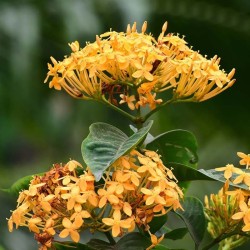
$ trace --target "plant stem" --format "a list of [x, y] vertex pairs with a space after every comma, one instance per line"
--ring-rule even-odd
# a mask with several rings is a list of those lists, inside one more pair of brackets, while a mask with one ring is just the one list
[[175, 101], [176, 100], [173, 99], [169, 100], [156, 107], [156, 108], [152, 110], [143, 117], [142, 120], [144, 122], [152, 115], [160, 109], [168, 104], [169, 104]]
[[105, 232], [104, 233], [111, 244], [114, 245], [116, 244], [115, 240], [114, 240], [109, 231]]
[[201, 249], [203, 250], [207, 250], [209, 249], [220, 242], [221, 241], [225, 239], [234, 235], [236, 235], [241, 234], [237, 227], [233, 232], [226, 234], [224, 234], [224, 233], [220, 235], [216, 238], [209, 244], [206, 246]]
[[105, 97], [103, 95], [103, 98], [99, 101], [102, 103], [109, 107], [110, 107], [118, 112], [129, 119], [130, 121], [134, 122], [136, 119], [137, 118], [133, 116], [121, 109], [114, 105], [108, 101], [107, 101]]

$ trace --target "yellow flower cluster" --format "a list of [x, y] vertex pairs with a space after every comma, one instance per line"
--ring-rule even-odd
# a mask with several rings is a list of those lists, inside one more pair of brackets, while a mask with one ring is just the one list
[[[223, 234], [228, 233], [232, 235], [229, 239], [222, 241], [221, 245], [225, 244], [238, 246], [244, 243], [247, 239], [241, 231], [246, 232], [250, 232], [250, 172], [247, 170], [250, 165], [250, 154], [245, 154], [241, 152], [236, 153], [242, 159], [238, 162], [247, 168], [244, 170], [238, 167], [236, 167], [232, 164], [228, 164], [224, 167], [216, 168], [215, 171], [224, 171], [224, 177], [226, 180], [224, 187], [220, 190], [218, 194], [211, 194], [209, 199], [205, 196], [206, 214], [209, 221], [208, 230], [214, 238], [221, 237]], [[230, 183], [237, 185], [241, 184], [243, 188], [237, 188], [235, 186], [233, 190], [229, 190]]]
[[[245, 243], [249, 239], [241, 235], [238, 230], [239, 226], [241, 226], [238, 221], [237, 221], [232, 218], [235, 214], [239, 212], [239, 200], [237, 197], [237, 193], [234, 193], [234, 191], [229, 191], [229, 181], [226, 182], [222, 189], [216, 194], [211, 194], [209, 198], [205, 195], [205, 215], [208, 220], [208, 224], [207, 229], [211, 236], [215, 239], [221, 239], [218, 249], [233, 249]], [[237, 192], [240, 193], [247, 195], [247, 192], [239, 189]], [[227, 234], [232, 236], [225, 239], [221, 238]]]
[[189, 47], [184, 39], [171, 33], [165, 34], [167, 27], [167, 23], [163, 24], [162, 31], [157, 40], [150, 34], [146, 34], [147, 22], [144, 23], [139, 33], [136, 28], [136, 22], [131, 28], [129, 24], [126, 32], [120, 32], [110, 31], [96, 37], [96, 41], [92, 43], [88, 43], [82, 49], [77, 41], [69, 44], [73, 53], [62, 61], [57, 61], [51, 56], [52, 65], [48, 64], [49, 71], [45, 83], [50, 77], [49, 86], [59, 90], [63, 88], [72, 96], [76, 98], [101, 100], [107, 97], [109, 102], [115, 105], [126, 103], [131, 110], [138, 109], [141, 107], [149, 106], [151, 110], [156, 108], [156, 106], [167, 101], [167, 95], [161, 95], [160, 99], [157, 95], [169, 89], [172, 94], [171, 100], [204, 101], [213, 97], [234, 84], [235, 80], [232, 80], [235, 71], [234, 69], [228, 74], [221, 70], [219, 65], [220, 59], [216, 56], [211, 59], [208, 59]]
[[122, 236], [124, 233], [133, 231], [137, 225], [150, 233], [153, 245], [156, 245], [162, 238], [158, 239], [149, 232], [149, 223], [155, 216], [160, 216], [173, 209], [182, 208], [180, 204], [180, 200], [183, 196], [182, 191], [177, 184], [177, 181], [171, 170], [165, 167], [162, 162], [159, 155], [155, 152], [146, 150], [141, 153], [133, 149], [129, 154], [121, 157], [106, 170], [99, 182], [95, 182], [95, 178], [89, 168], [82, 170], [83, 174], [79, 174], [78, 167], [82, 168], [80, 164], [74, 160], [70, 161], [65, 165], [59, 164], [55, 164], [51, 170], [47, 172], [42, 176], [35, 176], [30, 183], [29, 189], [21, 192], [19, 196], [17, 208], [13, 212], [8, 222], [9, 230], [12, 231], [15, 223], [17, 229], [20, 226], [26, 226], [31, 231], [35, 233], [35, 238], [41, 245], [40, 249], [45, 250], [52, 246], [54, 236], [58, 234], [60, 238], [64, 238], [68, 236], [75, 242], [80, 242], [80, 232], [88, 228], [92, 232], [97, 230], [103, 232], [112, 231], [113, 237]]

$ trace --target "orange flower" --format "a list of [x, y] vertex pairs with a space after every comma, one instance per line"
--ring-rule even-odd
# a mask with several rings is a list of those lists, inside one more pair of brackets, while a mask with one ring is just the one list
[[242, 158], [239, 163], [241, 164], [239, 165], [246, 165], [247, 170], [250, 165], [250, 154], [245, 154], [241, 152], [237, 152], [237, 155], [241, 158]]
[[247, 204], [243, 201], [241, 201], [239, 205], [239, 207], [241, 211], [236, 213], [232, 216], [232, 219], [236, 220], [240, 220], [243, 219], [245, 225], [247, 225], [247, 227], [243, 227], [242, 229], [243, 231], [247, 231], [249, 230], [250, 220], [250, 209]]
[[131, 227], [132, 220], [130, 219], [121, 220], [121, 214], [120, 210], [115, 210], [113, 214], [113, 219], [111, 218], [104, 218], [102, 219], [103, 223], [107, 225], [112, 227], [112, 233], [113, 237], [116, 237], [122, 233], [122, 229], [127, 229]]
[[118, 204], [119, 202], [119, 198], [114, 194], [116, 187], [114, 185], [109, 187], [108, 186], [107, 190], [103, 189], [99, 189], [98, 192], [99, 196], [101, 197], [99, 203], [99, 208], [101, 208], [105, 206], [108, 200], [111, 204]]
[[233, 173], [239, 174], [243, 173], [241, 172], [243, 171], [238, 168], [234, 167], [234, 165], [232, 164], [227, 164], [225, 167], [215, 168], [216, 171], [224, 171], [224, 176], [226, 179], [230, 179], [232, 177]]
[[42, 220], [42, 219], [38, 217], [34, 218], [29, 219], [28, 224], [28, 226], [31, 232], [32, 231], [36, 233], [39, 233], [40, 231], [37, 225], [38, 224], [43, 221]]
[[164, 191], [160, 188], [162, 187], [157, 186], [152, 190], [150, 190], [145, 188], [141, 188], [141, 192], [145, 194], [146, 205], [151, 205], [155, 203], [156, 204], [166, 204], [166, 203], [165, 199], [161, 196], [162, 191]]
[[80, 187], [78, 186], [73, 186], [70, 191], [70, 193], [63, 194], [61, 195], [62, 199], [66, 199], [68, 200], [67, 204], [67, 208], [68, 210], [72, 210], [75, 206], [76, 209], [77, 204], [81, 204], [85, 202], [86, 201], [80, 193]]
[[164, 234], [160, 237], [158, 238], [153, 234], [150, 235], [151, 239], [152, 245], [147, 248], [146, 250], [149, 250], [153, 248], [159, 244], [164, 238]]
[[135, 101], [135, 97], [134, 95], [128, 96], [129, 95], [120, 94], [121, 99], [123, 99], [118, 103], [120, 104], [127, 103], [128, 107], [132, 110], [136, 109], [135, 108], [134, 101]]
[[71, 238], [74, 242], [79, 242], [80, 238], [80, 236], [77, 230], [78, 229], [82, 226], [83, 221], [81, 219], [77, 220], [76, 219], [73, 223], [66, 217], [65, 217], [62, 222], [62, 226], [63, 225], [65, 229], [63, 229], [59, 235], [60, 238], [66, 238], [69, 234]]

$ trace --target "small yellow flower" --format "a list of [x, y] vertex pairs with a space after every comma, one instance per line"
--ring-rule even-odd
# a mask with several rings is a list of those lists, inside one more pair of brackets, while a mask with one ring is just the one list
[[245, 184], [250, 187], [250, 173], [247, 173], [242, 171], [242, 173], [237, 176], [234, 180], [233, 182], [234, 184], [238, 184], [243, 182]]
[[80, 236], [77, 230], [78, 229], [82, 226], [82, 220], [80, 220], [76, 221], [76, 219], [73, 223], [66, 217], [65, 217], [62, 222], [62, 226], [63, 225], [65, 229], [63, 229], [59, 235], [60, 238], [65, 238], [70, 235], [71, 239], [75, 242], [79, 242], [80, 238]]
[[141, 192], [145, 194], [146, 205], [148, 206], [154, 204], [166, 204], [166, 203], [165, 199], [161, 196], [161, 194], [163, 190], [158, 186], [157, 186], [152, 190], [150, 190], [145, 188], [141, 188]]
[[164, 238], [164, 233], [161, 237], [157, 238], [154, 234], [151, 234], [150, 236], [152, 244], [152, 245], [147, 248], [146, 250], [148, 250], [152, 249], [160, 243]]
[[42, 223], [42, 219], [38, 217], [34, 218], [29, 219], [28, 224], [28, 226], [30, 230], [31, 231], [35, 233], [39, 233], [40, 231], [38, 226], [36, 225], [39, 224], [41, 221]]
[[239, 165], [246, 165], [247, 170], [250, 165], [250, 154], [245, 154], [241, 152], [237, 152], [237, 155], [241, 158], [242, 158], [239, 163], [241, 164]]
[[240, 174], [242, 174], [242, 170], [236, 167], [235, 168], [233, 164], [227, 164], [225, 167], [215, 168], [216, 171], [224, 171], [224, 175], [225, 179], [230, 179], [232, 177], [233, 173]]
[[122, 100], [119, 102], [120, 104], [127, 103], [128, 107], [132, 110], [136, 109], [135, 108], [134, 102], [135, 100], [135, 96], [133, 95], [129, 96], [122, 94], [120, 96]]
[[69, 211], [73, 209], [73, 208], [77, 206], [78, 203], [82, 204], [83, 203], [86, 201], [80, 193], [80, 187], [78, 186], [73, 186], [70, 191], [70, 193], [63, 194], [61, 195], [62, 199], [66, 199], [68, 200], [67, 204], [67, 208]]
[[149, 81], [153, 81], [154, 77], [150, 72], [151, 71], [153, 67], [150, 63], [146, 63], [145, 65], [141, 65], [140, 63], [136, 63], [136, 65], [135, 65], [137, 69], [132, 75], [134, 78], [144, 78]]
[[55, 196], [54, 194], [49, 194], [51, 195], [46, 196], [43, 194], [42, 194], [38, 197], [38, 202], [39, 200], [40, 204], [42, 207], [46, 212], [50, 212], [51, 210], [51, 204], [50, 204], [53, 200]]
[[113, 237], [117, 237], [118, 236], [122, 233], [122, 229], [127, 229], [131, 227], [131, 220], [129, 219], [121, 220], [121, 214], [120, 210], [115, 210], [113, 214], [113, 219], [111, 218], [104, 218], [102, 219], [103, 223], [107, 225], [112, 227], [112, 233]]
[[243, 219], [245, 225], [246, 225], [250, 224], [250, 209], [247, 204], [243, 201], [241, 201], [239, 205], [239, 207], [241, 211], [236, 213], [232, 216], [232, 219], [236, 220], [240, 220]]
[[114, 194], [115, 190], [116, 187], [114, 186], [109, 186], [107, 190], [103, 189], [99, 189], [98, 191], [99, 197], [100, 195], [99, 208], [100, 208], [104, 207], [106, 204], [108, 200], [111, 204], [118, 204], [119, 202], [119, 198]]

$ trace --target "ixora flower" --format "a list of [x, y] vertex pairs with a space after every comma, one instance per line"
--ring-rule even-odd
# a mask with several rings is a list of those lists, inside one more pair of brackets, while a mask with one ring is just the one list
[[[211, 60], [203, 56], [198, 52], [191, 49], [185, 40], [177, 35], [171, 33], [165, 34], [167, 29], [167, 23], [163, 24], [162, 31], [156, 39], [150, 34], [146, 34], [147, 22], [144, 22], [140, 32], [136, 29], [136, 22], [132, 27], [128, 25], [126, 32], [120, 32], [110, 31], [95, 37], [96, 41], [92, 43], [88, 42], [85, 47], [81, 48], [77, 40], [69, 45], [72, 51], [71, 55], [65, 57], [63, 61], [58, 61], [51, 57], [52, 64], [48, 64], [48, 72], [45, 82], [49, 82], [49, 88], [53, 87], [58, 90], [64, 89], [73, 97], [87, 100], [91, 99], [108, 102], [111, 105], [120, 106], [127, 103], [129, 109], [133, 110], [148, 106], [152, 110], [169, 102], [186, 101], [200, 102], [212, 98], [233, 85], [234, 81], [233, 76], [235, 71], [234, 69], [228, 74], [223, 70], [221, 70], [219, 65], [220, 59], [215, 55]], [[160, 93], [170, 91], [172, 95]]]
[[[239, 152], [236, 154], [241, 158], [239, 162], [240, 165], [245, 165], [245, 171], [240, 167], [236, 167], [232, 164], [227, 164], [226, 167], [216, 168], [215, 171], [224, 171], [223, 175], [226, 180], [222, 189], [216, 194], [211, 194], [209, 198], [205, 196], [205, 213], [208, 220], [208, 231], [212, 236], [214, 238], [221, 238], [224, 233], [232, 235], [226, 239], [221, 241], [220, 245], [220, 249], [231, 249], [232, 246], [236, 247], [241, 245], [248, 240], [250, 229], [250, 205], [249, 201], [250, 195], [250, 174], [248, 169], [249, 165], [249, 155]], [[231, 191], [230, 188], [230, 184], [232, 184]], [[238, 185], [237, 187], [233, 185]]]
[[128, 232], [134, 231], [136, 225], [144, 230], [149, 232], [152, 240], [152, 245], [149, 249], [159, 243], [163, 237], [159, 238], [151, 234], [149, 224], [154, 217], [161, 216], [171, 210], [182, 209], [180, 202], [183, 196], [182, 191], [177, 184], [177, 181], [171, 170], [164, 166], [159, 155], [155, 152], [147, 150], [140, 152], [134, 149], [126, 155], [122, 156], [113, 163], [104, 173], [100, 182], [96, 182], [94, 176], [88, 167], [84, 170], [80, 163], [74, 160], [70, 161], [66, 164], [56, 164], [47, 172], [41, 176], [34, 176], [30, 183], [28, 190], [24, 190], [20, 192], [16, 210], [12, 211], [12, 214], [8, 221], [9, 230], [12, 232], [14, 227], [25, 226], [35, 234], [35, 238], [41, 246], [40, 249], [46, 250], [52, 247], [55, 235], [62, 239], [69, 236], [75, 242], [79, 242], [81, 238], [81, 232], [88, 229], [92, 232], [97, 231], [104, 232], [111, 231], [113, 237], [118, 237], [122, 236]]

